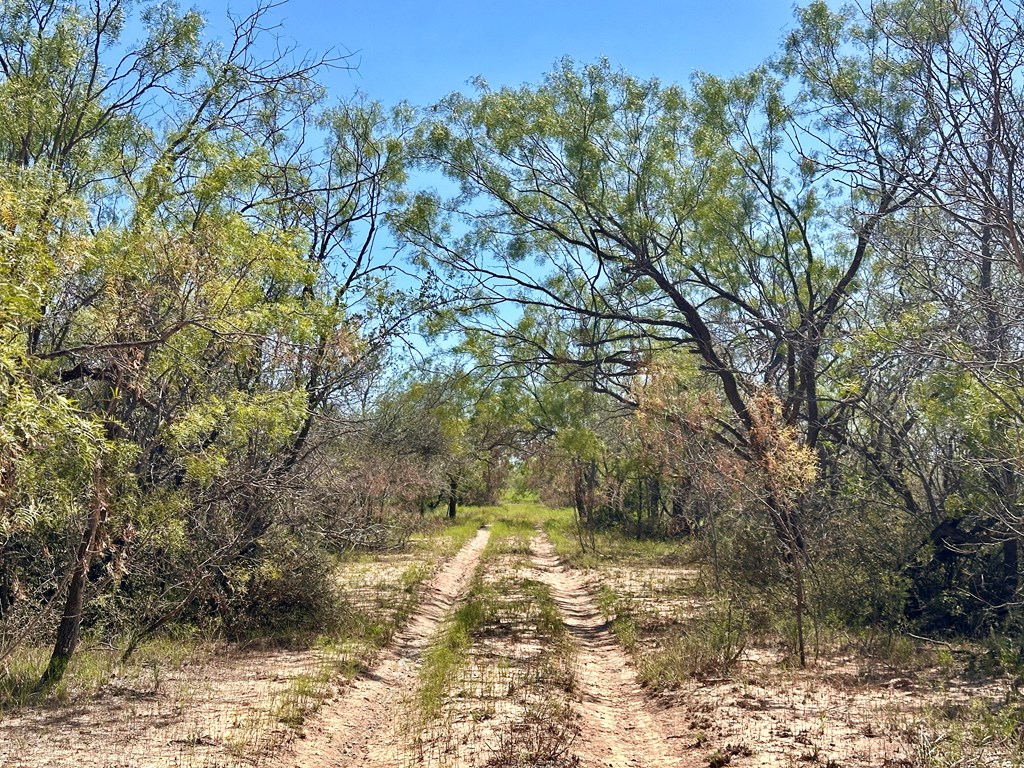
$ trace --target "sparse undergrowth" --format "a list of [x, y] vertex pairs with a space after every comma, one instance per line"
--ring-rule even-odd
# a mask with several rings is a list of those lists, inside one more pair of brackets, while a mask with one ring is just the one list
[[953, 708], [937, 706], [929, 707], [905, 729], [906, 748], [913, 768], [988, 768], [996, 764], [1002, 768], [1020, 768], [1024, 763], [1024, 701], [1016, 695], [1012, 702], [1000, 707], [977, 699]]
[[[338, 682], [365, 669], [415, 607], [418, 589], [439, 559], [457, 551], [487, 518], [493, 520], [491, 537], [466, 600], [455, 610], [425, 659], [418, 692], [406, 720], [413, 764], [480, 765], [488, 768], [569, 767], [577, 764], [573, 746], [580, 728], [574, 709], [575, 649], [548, 590], [531, 569], [531, 540], [542, 523], [563, 549], [578, 546], [570, 535], [571, 516], [562, 510], [545, 523], [545, 511], [531, 504], [468, 511], [455, 525], [432, 523], [410, 538], [404, 552], [351, 555], [338, 571], [338, 587], [347, 600], [330, 632], [271, 638], [246, 645], [205, 642], [198, 630], [185, 628], [143, 643], [127, 664], [118, 664], [115, 652], [94, 645], [80, 654], [69, 676], [40, 703], [24, 694], [45, 662], [45, 649], [14, 657], [4, 681], [10, 707], [3, 718], [19, 718], [18, 705], [28, 713], [95, 695], [97, 702], [131, 701], [131, 713], [115, 727], [130, 730], [156, 716], [177, 722], [173, 735], [162, 734], [163, 760], [146, 763], [139, 751], [140, 765], [273, 764], [273, 749], [305, 724]], [[738, 601], [714, 596], [688, 560], [686, 544], [637, 542], [607, 534], [596, 538], [599, 554], [573, 558], [601, 581], [597, 600], [622, 645], [632, 653], [641, 683], [679, 709], [687, 744], [707, 766], [799, 765], [941, 768], [1022, 765], [1024, 705], [1008, 683], [1021, 672], [1019, 646], [1004, 641], [982, 649], [937, 642], [926, 646], [895, 633], [821, 631], [816, 638], [821, 654], [810, 671], [795, 670], [786, 651], [785, 623], [770, 625]], [[217, 726], [199, 718], [207, 700], [223, 694], [228, 668], [237, 695], [249, 697], [252, 707], [238, 709]], [[2, 747], [14, 751], [38, 738], [30, 726]], [[135, 701], [167, 701], [148, 712]]]
[[593, 531], [582, 537], [587, 543], [586, 549], [582, 548], [578, 524], [571, 510], [562, 509], [546, 517], [543, 522], [544, 530], [552, 541], [560, 558], [569, 565], [577, 568], [600, 569], [611, 563], [622, 565], [634, 563], [642, 567], [653, 566], [686, 566], [694, 563], [695, 555], [690, 541], [684, 538], [672, 538], [666, 539], [648, 538], [640, 539], [632, 538], [615, 529]]
[[[595, 552], [583, 553], [567, 516], [545, 526], [564, 559], [588, 571], [597, 583], [598, 604], [621, 645], [633, 655], [641, 683], [656, 696], [668, 695], [690, 725], [688, 743], [709, 766], [736, 766], [813, 764], [848, 767], [887, 765], [911, 768], [951, 768], [955, 766], [1021, 766], [1024, 759], [1022, 704], [1012, 685], [1023, 667], [1015, 647], [972, 648], [968, 644], [928, 643], [891, 631], [853, 631], [824, 627], [812, 634], [815, 653], [810, 669], [800, 671], [790, 653], [792, 628], [786, 618], [774, 615], [769, 602], [755, 604], [714, 592], [702, 572], [692, 566], [685, 543], [637, 541], [609, 532], [594, 536]], [[937, 706], [951, 700], [956, 706]]]
[[31, 723], [45, 720], [45, 711], [92, 698], [129, 718], [117, 727], [123, 730], [158, 729], [160, 746], [138, 745], [140, 764], [225, 764], [235, 761], [261, 762], [294, 730], [300, 728], [339, 684], [366, 669], [416, 607], [421, 586], [441, 560], [459, 550], [480, 527], [480, 513], [465, 515], [454, 524], [430, 521], [407, 541], [403, 551], [352, 553], [339, 561], [335, 573], [337, 600], [330, 624], [317, 632], [306, 628], [247, 638], [244, 642], [225, 642], [194, 627], [171, 625], [165, 632], [141, 643], [129, 658], [121, 662], [117, 648], [102, 646], [87, 637], [62, 682], [40, 695], [32, 691], [47, 660], [49, 648], [24, 648], [9, 658], [0, 678], [0, 730], [0, 765], [25, 750], [22, 738], [37, 742], [40, 733]]
[[529, 576], [530, 539], [535, 535], [540, 511], [529, 504], [506, 508], [492, 527], [491, 538], [465, 602], [454, 613], [424, 661], [411, 738], [413, 764], [485, 765], [491, 768], [510, 768], [542, 765], [558, 768], [578, 765], [571, 748], [579, 731], [571, 701], [574, 684], [575, 649], [546, 586]]

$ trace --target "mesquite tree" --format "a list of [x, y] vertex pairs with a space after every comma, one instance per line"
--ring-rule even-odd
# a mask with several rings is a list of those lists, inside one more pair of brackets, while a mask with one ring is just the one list
[[[785, 102], [786, 83], [766, 68], [732, 80], [698, 76], [692, 94], [678, 86], [636, 80], [602, 63], [581, 67], [565, 61], [538, 86], [492, 91], [482, 84], [476, 98], [454, 94], [433, 108], [435, 117], [422, 129], [422, 160], [458, 181], [462, 192], [452, 200], [421, 197], [406, 220], [407, 236], [454, 279], [465, 278], [464, 292], [483, 307], [507, 301], [606, 325], [576, 361], [604, 380], [643, 368], [650, 346], [690, 350], [715, 380], [732, 416], [717, 423], [718, 437], [766, 478], [762, 499], [792, 572], [798, 632], [802, 632], [804, 605], [802, 563], [806, 553], [799, 515], [807, 487], [786, 487], [772, 473], [781, 444], [815, 457], [831, 408], [822, 390], [843, 312], [869, 259], [876, 227], [915, 194], [900, 183], [919, 156], [909, 152], [927, 133], [908, 129], [920, 116], [901, 91], [898, 70], [884, 66], [870, 37], [854, 38], [855, 54], [844, 53], [850, 41], [824, 19], [808, 15], [795, 46], [807, 56], [787, 59], [784, 70], [806, 86], [795, 104]], [[814, 150], [802, 150], [815, 131]]]
[[[5, 5], [0, 24], [0, 100], [8, 117], [0, 131], [0, 191], [6, 257], [0, 264], [0, 513], [0, 616], [4, 623], [0, 658], [59, 613], [52, 659], [40, 684], [57, 681], [74, 652], [90, 597], [105, 591], [136, 599], [130, 643], [199, 603], [228, 615], [231, 597], [257, 584], [259, 558], [275, 556], [266, 537], [301, 529], [301, 519], [282, 520], [306, 491], [330, 431], [322, 415], [343, 416], [407, 321], [418, 297], [405, 298], [382, 279], [389, 268], [372, 245], [404, 175], [402, 132], [409, 114], [362, 101], [324, 111], [317, 73], [339, 62], [270, 44], [272, 2], [230, 19], [231, 29], [222, 43], [204, 40], [202, 17], [169, 4], [140, 5], [126, 0], [25, 0]], [[129, 45], [121, 38], [130, 20], [139, 22], [141, 42]]]

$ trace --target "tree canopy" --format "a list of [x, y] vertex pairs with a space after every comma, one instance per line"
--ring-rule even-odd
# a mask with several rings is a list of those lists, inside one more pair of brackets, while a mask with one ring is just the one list
[[707, 550], [719, 589], [769, 591], [793, 611], [794, 643], [803, 661], [807, 623], [881, 621], [971, 634], [1020, 628], [1023, 262], [1018, 207], [1024, 25], [1020, 10], [989, 0], [892, 0], [861, 9], [806, 4], [774, 59], [733, 78], [698, 72], [687, 85], [638, 79], [608, 63], [561, 60], [535, 84], [492, 88], [482, 81], [431, 106], [384, 105], [362, 95], [337, 104], [320, 83], [324, 71], [350, 62], [281, 48], [269, 38], [274, 2], [231, 16], [228, 39], [210, 40], [198, 12], [125, 0], [17, 0], [0, 17], [0, 326], [0, 661], [22, 642], [44, 640], [55, 647], [41, 686], [60, 678], [84, 630], [117, 637], [126, 651], [173, 620], [208, 622], [232, 637], [304, 616], [267, 617], [258, 610], [286, 580], [325, 574], [328, 555], [356, 546], [388, 546], [433, 506], [496, 500], [512, 487], [576, 509], [581, 547], [603, 526], [620, 526], [638, 536], [688, 536]]

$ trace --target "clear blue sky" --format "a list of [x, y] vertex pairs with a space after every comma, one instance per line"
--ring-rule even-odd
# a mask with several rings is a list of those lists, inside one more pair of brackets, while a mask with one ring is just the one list
[[[467, 0], [364, 0], [360, 2], [321, 0], [288, 0], [271, 15], [282, 22], [281, 34], [304, 50], [352, 52], [359, 68], [354, 72], [333, 72], [327, 79], [333, 95], [346, 99], [357, 88], [388, 105], [403, 99], [415, 104], [430, 104], [453, 90], [468, 90], [467, 80], [479, 74], [493, 87], [539, 81], [558, 59], [566, 55], [585, 63], [604, 57], [637, 77], [657, 76], [664, 81], [685, 82], [695, 69], [725, 75], [741, 72], [775, 52], [793, 17], [793, 0], [634, 0], [630, 2], [603, 2], [599, 0], [521, 0], [517, 2], [471, 2]], [[197, 6], [211, 20], [211, 32], [219, 27], [229, 3], [225, 0], [199, 0]], [[229, 0], [237, 14], [250, 10], [253, 4], [247, 0]]]

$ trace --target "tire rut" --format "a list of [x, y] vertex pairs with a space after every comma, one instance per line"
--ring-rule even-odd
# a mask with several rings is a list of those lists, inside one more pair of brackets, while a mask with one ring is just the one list
[[348, 766], [394, 766], [400, 763], [403, 746], [396, 728], [403, 702], [415, 693], [422, 655], [445, 617], [467, 590], [490, 534], [485, 526], [447, 563], [426, 587], [420, 606], [388, 647], [383, 650], [374, 668], [344, 689], [340, 699], [325, 704], [318, 716], [278, 764], [294, 766], [298, 768], [344, 768]]
[[574, 749], [581, 762], [581, 768], [611, 767], [616, 768], [680, 768], [686, 764], [686, 758], [676, 753], [673, 741], [665, 736], [657, 717], [636, 681], [632, 664], [608, 628], [583, 578], [562, 564], [546, 534], [532, 540], [533, 562], [542, 582], [546, 585], [578, 647], [577, 678], [581, 732]]

